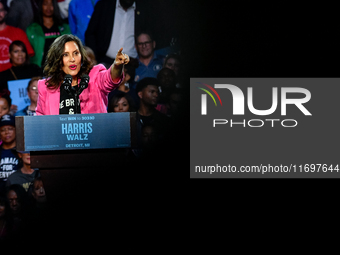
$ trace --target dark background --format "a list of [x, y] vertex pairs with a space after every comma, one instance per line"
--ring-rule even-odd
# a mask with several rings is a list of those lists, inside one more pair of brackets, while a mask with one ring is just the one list
[[336, 64], [339, 53], [336, 37], [336, 32], [339, 28], [334, 11], [335, 6], [326, 6], [310, 4], [306, 5], [266, 4], [231, 4], [219, 1], [182, 1], [179, 5], [179, 9], [185, 20], [180, 27], [182, 35], [183, 49], [183, 54], [188, 54], [186, 59], [191, 77], [264, 77], [273, 76], [278, 77], [303, 76], [336, 76], [337, 69]]

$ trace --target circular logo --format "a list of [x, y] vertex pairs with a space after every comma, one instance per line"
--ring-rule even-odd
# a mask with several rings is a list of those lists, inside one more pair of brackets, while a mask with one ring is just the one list
[[162, 66], [158, 64], [157, 64], [153, 66], [153, 70], [156, 71], [160, 71], [162, 68]]

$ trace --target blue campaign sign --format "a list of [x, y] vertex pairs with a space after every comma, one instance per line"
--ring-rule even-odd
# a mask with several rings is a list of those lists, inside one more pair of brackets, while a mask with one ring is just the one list
[[31, 79], [20, 79], [22, 80], [18, 80], [8, 81], [8, 88], [11, 92], [10, 96], [12, 100], [12, 104], [18, 106], [18, 110], [21, 110], [27, 106], [30, 105], [30, 100], [27, 94], [27, 88], [28, 84]]
[[131, 146], [130, 113], [106, 113], [102, 114], [86, 114], [64, 115], [32, 116], [24, 116], [24, 145], [26, 151], [45, 151], [58, 150], [91, 149], [114, 148], [127, 148]]

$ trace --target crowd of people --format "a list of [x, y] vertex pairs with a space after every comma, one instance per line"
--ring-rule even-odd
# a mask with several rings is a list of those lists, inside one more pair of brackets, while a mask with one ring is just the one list
[[[102, 64], [108, 69], [113, 62], [117, 52], [122, 47], [131, 60], [124, 67], [124, 79], [118, 88], [109, 93], [108, 98], [107, 112], [136, 112], [137, 120], [137, 134], [138, 146], [129, 150], [127, 157], [137, 163], [149, 161], [149, 155], [162, 155], [165, 145], [175, 137], [182, 118], [186, 86], [182, 61], [175, 30], [166, 19], [171, 11], [171, 4], [162, 1], [104, 0], [1, 0], [0, 5], [0, 241], [19, 235], [21, 230], [42, 218], [47, 209], [48, 193], [45, 189], [38, 169], [31, 168], [30, 151], [17, 151], [16, 144], [15, 116], [35, 116], [38, 98], [38, 81], [45, 78], [43, 71], [48, 51], [55, 39], [65, 34], [72, 34], [78, 37], [87, 51], [88, 59], [93, 65]], [[30, 103], [23, 109], [19, 109], [11, 99], [11, 92], [8, 87], [9, 80], [31, 79], [26, 88]]]

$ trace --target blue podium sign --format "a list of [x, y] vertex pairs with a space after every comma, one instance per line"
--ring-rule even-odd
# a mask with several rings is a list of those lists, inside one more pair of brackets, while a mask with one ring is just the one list
[[105, 113], [101, 114], [86, 114], [64, 115], [32, 116], [28, 116], [16, 117], [19, 127], [23, 127], [24, 136], [18, 134], [17, 139], [21, 139], [25, 142], [17, 144], [17, 147], [23, 147], [25, 151], [45, 151], [58, 150], [91, 149], [120, 148], [126, 148], [131, 147], [131, 138], [130, 115], [136, 113]]

